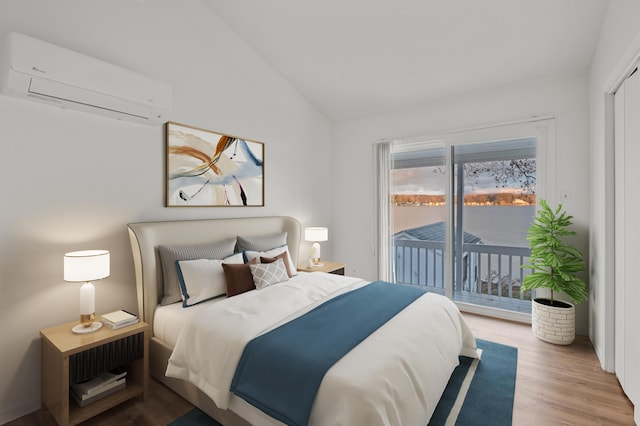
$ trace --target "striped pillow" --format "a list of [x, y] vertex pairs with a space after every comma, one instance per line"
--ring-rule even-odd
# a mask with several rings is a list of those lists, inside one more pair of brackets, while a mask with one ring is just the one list
[[223, 259], [233, 254], [236, 243], [236, 238], [225, 241], [194, 246], [158, 246], [158, 250], [160, 257], [163, 273], [163, 281], [164, 293], [160, 305], [166, 305], [182, 301], [182, 296], [176, 266], [176, 261], [203, 259]]
[[257, 236], [247, 237], [237, 236], [238, 252], [250, 250], [253, 251], [264, 251], [272, 249], [276, 247], [281, 247], [287, 244], [287, 232], [285, 232], [262, 236]]

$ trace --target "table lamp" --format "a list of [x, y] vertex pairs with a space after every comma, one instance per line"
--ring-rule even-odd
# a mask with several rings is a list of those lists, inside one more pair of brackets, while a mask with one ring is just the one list
[[95, 317], [95, 289], [91, 281], [102, 279], [110, 276], [110, 253], [106, 250], [87, 250], [83, 251], [68, 252], [64, 256], [64, 280], [70, 282], [84, 282], [80, 289], [80, 323], [72, 328], [72, 331], [77, 334], [83, 334], [93, 332], [101, 328], [103, 323], [94, 321]]
[[320, 246], [319, 242], [324, 241], [328, 241], [328, 228], [324, 227], [310, 227], [305, 229], [305, 240], [308, 241], [313, 242], [310, 252], [309, 262], [309, 266], [324, 266], [320, 261]]

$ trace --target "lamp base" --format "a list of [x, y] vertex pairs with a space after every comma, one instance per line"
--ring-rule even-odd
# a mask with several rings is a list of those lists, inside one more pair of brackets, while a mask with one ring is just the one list
[[90, 326], [85, 326], [82, 324], [78, 324], [72, 328], [72, 332], [75, 334], [85, 334], [94, 332], [98, 330], [103, 326], [102, 322], [94, 322], [89, 325]]

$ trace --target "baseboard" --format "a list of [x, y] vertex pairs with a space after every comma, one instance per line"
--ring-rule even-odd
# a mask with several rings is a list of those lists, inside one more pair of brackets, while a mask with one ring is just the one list
[[[580, 327], [576, 326], [575, 332], [577, 334], [575, 335], [586, 336], [590, 337], [588, 328]], [[590, 339], [591, 341], [591, 338]]]
[[[460, 302], [455, 302], [461, 312], [465, 312], [475, 314], [506, 320], [515, 322], [519, 322], [527, 324], [531, 324], [531, 315], [525, 313], [510, 311], [494, 308]], [[588, 330], [581, 327], [577, 327], [575, 333], [582, 336], [589, 336]]]
[[8, 422], [38, 410], [40, 409], [40, 399], [38, 398], [16, 405], [8, 407], [3, 407], [0, 411], [0, 426]]

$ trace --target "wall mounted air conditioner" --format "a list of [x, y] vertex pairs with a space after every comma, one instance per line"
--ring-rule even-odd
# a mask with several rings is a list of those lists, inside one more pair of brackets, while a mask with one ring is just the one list
[[154, 125], [168, 121], [171, 108], [171, 86], [109, 63], [18, 33], [10, 33], [5, 39], [0, 60], [0, 83], [4, 94], [11, 96], [39, 101], [66, 108], [84, 111], [119, 119]]

